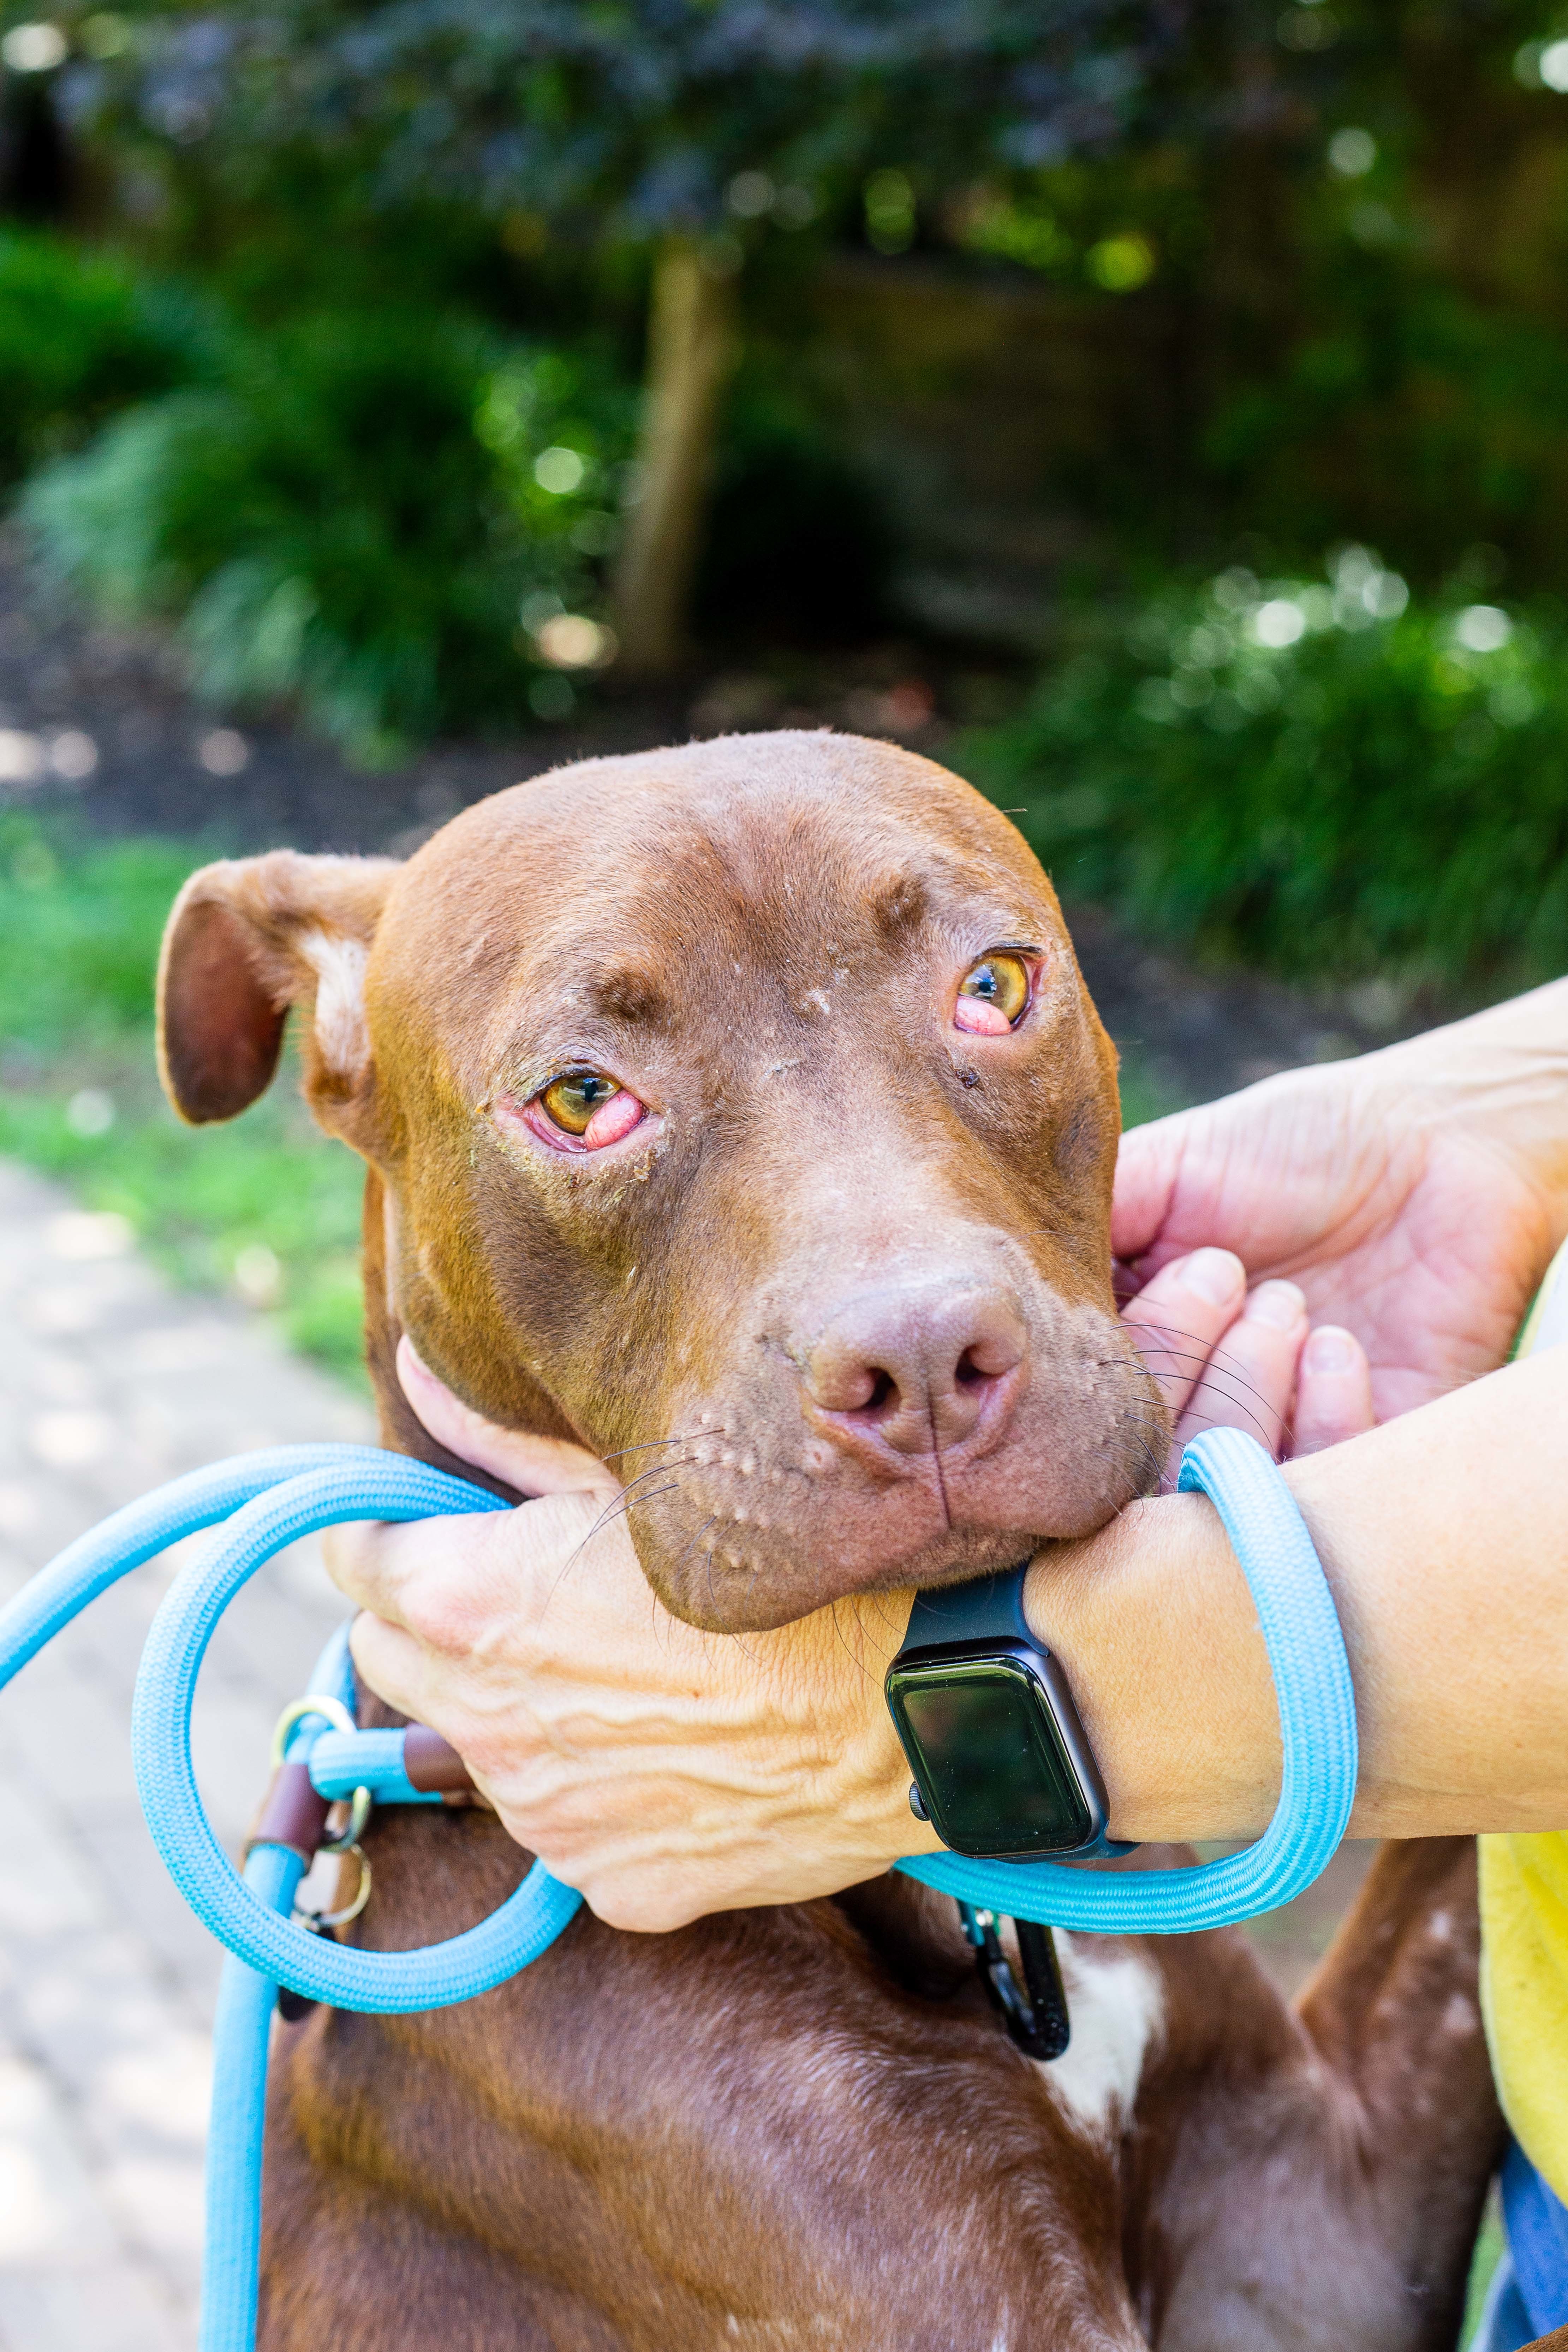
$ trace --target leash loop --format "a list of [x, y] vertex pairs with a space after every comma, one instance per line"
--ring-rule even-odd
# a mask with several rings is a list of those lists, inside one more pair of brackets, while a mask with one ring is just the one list
[[[520, 1971], [554, 1941], [582, 1900], [535, 1863], [515, 1893], [484, 1922], [442, 1943], [409, 1951], [381, 1952], [300, 1934], [238, 1877], [212, 1832], [195, 1785], [190, 1753], [191, 1715], [198, 1671], [218, 1621], [233, 1598], [274, 1552], [330, 1525], [358, 1519], [404, 1520], [505, 1508], [498, 1497], [406, 1457], [369, 1451], [335, 1467], [310, 1470], [245, 1502], [176, 1577], [153, 1621], [143, 1654], [132, 1712], [132, 1759], [148, 1827], [174, 1883], [198, 1917], [230, 1952], [260, 1975], [304, 1997], [340, 2008], [389, 2013], [420, 2012], [471, 1999]], [[333, 1720], [332, 1709], [300, 1702], [300, 1711]], [[286, 1747], [286, 1761], [297, 1761], [293, 1738]]]
[[[208, 2146], [201, 2352], [255, 2352], [268, 2044], [281, 1986], [289, 2016], [315, 2003], [403, 2014], [458, 2003], [505, 1981], [551, 1947], [580, 1907], [581, 1897], [535, 1864], [512, 1896], [478, 1927], [422, 1951], [382, 1952], [338, 1943], [318, 1930], [358, 1916], [371, 1884], [355, 1836], [372, 1802], [433, 1802], [466, 1783], [459, 1761], [427, 1732], [359, 1733], [345, 1699], [318, 1689], [285, 1710], [274, 1748], [288, 1801], [258, 1831], [240, 1879], [216, 1843], [195, 1788], [190, 1755], [191, 1709], [198, 1670], [223, 1610], [268, 1558], [300, 1537], [348, 1519], [401, 1520], [505, 1508], [497, 1496], [407, 1458], [368, 1448], [326, 1445], [258, 1452], [174, 1481], [113, 1516], [58, 1555], [0, 1615], [0, 1687], [100, 1592], [135, 1568], [200, 1529], [216, 1529], [175, 1580], [154, 1620], [138, 1678], [132, 1727], [136, 1779], [152, 1834], [182, 1894], [227, 1951], [215, 2029], [213, 2103]], [[1342, 1838], [1354, 1792], [1357, 1755], [1353, 1692], [1335, 1610], [1300, 1512], [1268, 1454], [1239, 1432], [1217, 1431], [1187, 1448], [1180, 1486], [1206, 1491], [1221, 1514], [1253, 1593], [1278, 1691], [1284, 1760], [1279, 1804], [1264, 1837], [1245, 1853], [1188, 1870], [1100, 1873], [1045, 1864], [978, 1864], [952, 1854], [908, 1858], [897, 1866], [972, 1906], [979, 1958], [1012, 2028], [1042, 2045], [1066, 2037], [1048, 1926], [1110, 1932], [1181, 1933], [1245, 1918], [1288, 1900], [1315, 1879]], [[295, 1897], [311, 1850], [320, 1851], [321, 1803], [351, 1799], [347, 1847], [364, 1872], [348, 1911], [291, 1925]], [[996, 1929], [985, 1912], [1018, 1921], [1027, 2000], [990, 1964]], [[346, 1680], [346, 1634], [338, 1635], [318, 1670], [318, 1681]]]

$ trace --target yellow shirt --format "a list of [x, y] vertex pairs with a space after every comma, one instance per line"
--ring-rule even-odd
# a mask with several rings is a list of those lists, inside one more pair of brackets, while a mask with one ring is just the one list
[[[1482, 1947], [1481, 1995], [1487, 2034], [1501, 2103], [1514, 2137], [1559, 2197], [1568, 2202], [1568, 1832], [1482, 1836], [1479, 1841]], [[1521, 1334], [1518, 1352], [1568, 1341], [1567, 1246], [1553, 1263]]]

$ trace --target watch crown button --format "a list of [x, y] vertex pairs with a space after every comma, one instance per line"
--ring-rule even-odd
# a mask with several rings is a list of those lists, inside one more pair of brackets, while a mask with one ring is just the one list
[[909, 1793], [909, 1806], [913, 1816], [923, 1823], [929, 1823], [930, 1818], [917, 1783], [911, 1782]]

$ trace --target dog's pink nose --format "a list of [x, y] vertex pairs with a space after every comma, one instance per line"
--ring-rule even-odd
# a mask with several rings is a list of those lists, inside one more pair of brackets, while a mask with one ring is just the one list
[[1027, 1353], [1027, 1335], [1019, 1307], [1008, 1291], [992, 1286], [924, 1284], [889, 1286], [853, 1297], [836, 1311], [806, 1352], [802, 1371], [814, 1421], [825, 1434], [849, 1450], [917, 1457], [947, 1451], [978, 1435], [993, 1443], [1012, 1415]]

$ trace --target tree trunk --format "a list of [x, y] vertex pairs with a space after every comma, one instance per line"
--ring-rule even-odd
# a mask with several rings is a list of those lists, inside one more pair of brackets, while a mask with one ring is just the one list
[[688, 609], [699, 551], [716, 417], [723, 388], [736, 354], [733, 275], [713, 270], [692, 241], [670, 238], [658, 248], [654, 269], [649, 331], [647, 408], [637, 457], [638, 496], [626, 513], [626, 533], [615, 580], [615, 609], [619, 675], [650, 677], [678, 669], [686, 650]]

